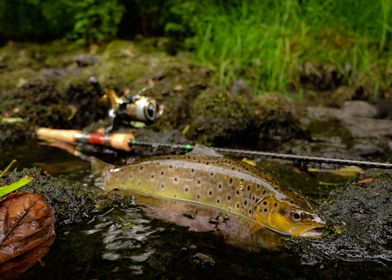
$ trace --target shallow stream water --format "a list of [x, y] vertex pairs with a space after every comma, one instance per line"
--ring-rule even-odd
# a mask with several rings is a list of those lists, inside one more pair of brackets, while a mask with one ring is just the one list
[[[144, 215], [142, 210], [130, 197], [127, 203], [121, 203], [96, 214], [83, 223], [61, 227], [57, 232], [57, 238], [48, 255], [44, 258], [42, 264], [35, 265], [22, 279], [196, 279], [391, 279], [392, 271], [388, 262], [349, 261], [338, 258], [324, 258], [320, 255], [321, 261], [312, 263], [307, 261], [306, 253], [288, 248], [278, 251], [264, 250], [254, 253], [225, 244], [223, 240], [211, 234], [191, 232], [182, 227], [149, 218]], [[95, 188], [90, 176], [89, 164], [62, 151], [49, 147], [32, 144], [2, 151], [2, 162], [6, 163], [15, 158], [18, 160], [18, 168], [37, 166], [54, 176], [61, 176], [72, 182], [83, 181], [88, 188]], [[268, 168], [282, 180], [301, 192], [318, 205], [326, 199], [331, 190], [341, 187], [348, 179], [326, 174], [311, 174], [303, 171], [299, 168], [293, 168], [290, 164], [270, 161], [261, 161], [257, 163]]]

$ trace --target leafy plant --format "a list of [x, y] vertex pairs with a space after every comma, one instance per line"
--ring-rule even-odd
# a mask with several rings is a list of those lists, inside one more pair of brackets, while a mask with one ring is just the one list
[[100, 42], [115, 37], [117, 33], [118, 27], [124, 12], [124, 6], [116, 0], [107, 1], [103, 0], [84, 0], [75, 4], [76, 10], [77, 11], [74, 18], [75, 22], [74, 23], [73, 29], [69, 34], [69, 38], [74, 40], [78, 43], [83, 45], [95, 42]]
[[376, 81], [383, 81], [385, 74], [392, 63], [392, 50], [388, 48], [392, 33], [392, 5], [390, 0], [369, 1], [365, 0], [287, 0], [281, 1], [265, 0], [261, 1], [253, 0], [244, 1], [202, 0], [197, 2], [188, 0], [174, 5], [170, 10], [174, 16], [173, 21], [166, 24], [166, 30], [168, 34], [179, 32], [187, 34], [187, 39], [195, 53], [198, 61], [214, 69], [218, 78], [223, 86], [229, 86], [237, 79], [243, 78], [258, 91], [288, 91], [289, 85], [299, 83], [299, 75], [298, 66], [309, 61], [315, 64], [333, 64], [347, 79], [346, 66], [350, 66], [350, 79], [361, 83], [365, 80], [373, 82], [375, 92], [379, 86]]
[[[25, 177], [11, 184], [7, 185], [0, 186], [0, 199], [4, 196], [24, 186], [32, 181], [33, 179], [29, 177]], [[16, 160], [13, 160], [0, 174], [0, 178], [4, 177], [13, 167], [16, 163]]]

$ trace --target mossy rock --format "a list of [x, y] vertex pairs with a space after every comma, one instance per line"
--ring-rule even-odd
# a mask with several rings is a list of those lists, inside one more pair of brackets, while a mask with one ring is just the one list
[[56, 216], [56, 224], [61, 225], [81, 222], [90, 216], [95, 209], [94, 197], [96, 197], [91, 190], [80, 183], [75, 183], [73, 184], [64, 179], [56, 178], [43, 174], [41, 170], [36, 168], [29, 169], [24, 169], [21, 171], [14, 171], [10, 173], [4, 178], [0, 178], [1, 185], [12, 183], [26, 176], [33, 177], [33, 182], [19, 189], [18, 192], [25, 192], [42, 193], [55, 210]]
[[38, 76], [37, 72], [29, 68], [22, 68], [17, 70], [4, 72], [0, 73], [0, 91], [8, 91], [22, 86], [28, 82], [30, 80], [38, 77]]
[[186, 136], [195, 141], [207, 144], [214, 144], [218, 145], [228, 143], [241, 143], [249, 130], [253, 120], [253, 113], [245, 100], [237, 96], [234, 96], [220, 89], [212, 89], [207, 90], [202, 93], [194, 100], [191, 111], [191, 119], [192, 121]]
[[270, 140], [281, 141], [281, 142], [289, 140], [292, 138], [305, 136], [305, 131], [301, 128], [299, 118], [299, 113], [292, 102], [278, 93], [268, 93], [254, 97], [251, 103], [255, 113], [254, 124], [258, 131], [258, 136], [260, 143]]
[[122, 87], [130, 83], [143, 75], [147, 74], [149, 69], [147, 64], [145, 61], [138, 59], [140, 56], [136, 46], [132, 42], [123, 40], [115, 40], [108, 44], [101, 55], [102, 60], [97, 65], [95, 68], [97, 77], [104, 85], [111, 87]]

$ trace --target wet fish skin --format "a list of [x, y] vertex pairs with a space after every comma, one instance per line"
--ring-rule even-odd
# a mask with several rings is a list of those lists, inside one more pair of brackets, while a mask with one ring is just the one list
[[103, 189], [108, 190], [118, 189], [150, 197], [188, 202], [206, 207], [213, 207], [251, 221], [256, 225], [255, 229], [266, 228], [287, 235], [317, 237], [321, 236], [321, 231], [325, 226], [325, 222], [303, 197], [279, 184], [270, 174], [263, 172], [252, 166], [223, 157], [197, 156], [188, 154], [153, 158], [130, 165], [116, 168], [112, 167], [106, 168], [103, 173]]

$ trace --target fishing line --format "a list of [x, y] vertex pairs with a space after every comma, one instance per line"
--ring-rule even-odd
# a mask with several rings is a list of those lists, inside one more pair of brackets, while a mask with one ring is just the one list
[[[259, 151], [238, 149], [226, 148], [212, 147], [208, 147], [215, 151], [225, 155], [236, 156], [261, 157], [275, 158], [277, 159], [297, 161], [308, 162], [323, 163], [343, 165], [354, 165], [358, 166], [367, 167], [387, 169], [392, 169], [392, 163], [387, 163], [368, 161], [333, 158], [310, 156], [295, 155], [291, 154], [279, 153]], [[146, 146], [154, 148], [167, 148], [179, 150], [183, 150], [185, 152], [191, 151], [194, 147], [194, 145], [188, 144], [175, 144], [155, 142], [141, 141], [134, 140], [129, 142], [130, 146]]]

